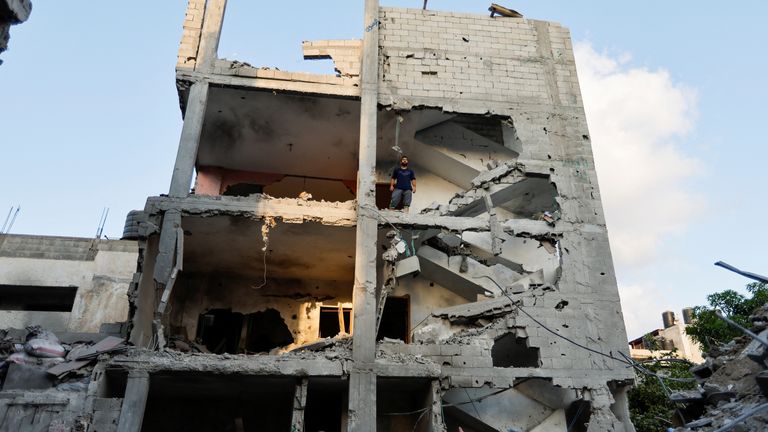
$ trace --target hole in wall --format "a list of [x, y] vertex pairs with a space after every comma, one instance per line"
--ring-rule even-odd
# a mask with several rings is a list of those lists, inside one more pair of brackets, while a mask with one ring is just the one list
[[199, 317], [197, 329], [197, 337], [210, 352], [218, 354], [225, 353], [237, 353], [240, 341], [240, 338], [244, 316], [240, 313], [234, 313], [229, 309], [212, 309], [202, 313]]
[[591, 414], [591, 406], [590, 402], [582, 400], [577, 400], [571, 404], [566, 410], [566, 424], [567, 422], [569, 432], [587, 432], [587, 426], [589, 422]]
[[541, 363], [539, 349], [534, 347], [528, 347], [528, 338], [518, 337], [513, 333], [508, 333], [496, 339], [491, 351], [492, 359], [494, 367], [540, 367]]
[[288, 345], [294, 342], [294, 338], [280, 314], [277, 310], [270, 308], [264, 311], [252, 313], [247, 316], [248, 320], [246, 342], [245, 347], [247, 351], [254, 352], [269, 352], [271, 349]]

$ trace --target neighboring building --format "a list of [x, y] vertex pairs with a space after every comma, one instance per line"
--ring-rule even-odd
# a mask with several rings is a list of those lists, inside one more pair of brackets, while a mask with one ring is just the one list
[[31, 325], [38, 325], [55, 332], [99, 332], [101, 325], [107, 323], [124, 322], [128, 315], [128, 302], [127, 291], [136, 267], [138, 252], [137, 241], [0, 234], [0, 329], [12, 328], [21, 329]]
[[[94, 370], [87, 394], [43, 405], [67, 425], [98, 424], [95, 430], [372, 431], [631, 431], [626, 394], [635, 376], [620, 355], [628, 355], [624, 325], [569, 33], [559, 24], [526, 19], [380, 7], [376, 0], [367, 0], [360, 41], [305, 41], [306, 59], [332, 58], [336, 75], [284, 72], [216, 57], [226, 0], [189, 0], [177, 68], [177, 81], [184, 122], [168, 195], [149, 198], [143, 213], [131, 216], [138, 225], [138, 270], [129, 289], [128, 339], [138, 348], [123, 355], [102, 358]], [[419, 184], [409, 213], [387, 210], [389, 176], [402, 151], [409, 155]]]
[[691, 323], [692, 315], [692, 308], [687, 308], [682, 311], [683, 315], [683, 322], [676, 321], [674, 312], [668, 310], [662, 314], [664, 328], [655, 330], [629, 342], [631, 357], [636, 360], [644, 360], [652, 358], [660, 358], [672, 355], [689, 360], [694, 363], [703, 363], [703, 359], [700, 344], [692, 340], [686, 333], [685, 329]]
[[[30, 0], [0, 0], [0, 54], [8, 48], [8, 44], [10, 37], [10, 26], [21, 23], [27, 20], [31, 12], [32, 5]], [[3, 60], [0, 60], [1, 65]]]

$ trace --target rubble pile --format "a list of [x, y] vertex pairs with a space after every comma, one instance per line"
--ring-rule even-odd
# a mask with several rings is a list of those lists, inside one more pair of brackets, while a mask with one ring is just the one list
[[[706, 355], [705, 363], [692, 367], [691, 371], [699, 382], [699, 390], [671, 394], [672, 401], [685, 403], [687, 412], [695, 411], [702, 412], [698, 419], [686, 418], [687, 422], [684, 426], [673, 430], [680, 431], [723, 431], [730, 430], [743, 432], [768, 430], [768, 361], [768, 347], [749, 335], [743, 335], [735, 338], [728, 343], [711, 349]], [[768, 340], [768, 305], [764, 305], [750, 317], [752, 324], [751, 331], [764, 341]]]
[[101, 354], [125, 350], [127, 346], [122, 338], [95, 334], [69, 335], [65, 343], [55, 333], [37, 326], [29, 326], [25, 330], [13, 329], [0, 330], [0, 389], [5, 390], [43, 390], [53, 388], [60, 391], [82, 391], [87, 390], [94, 362]]

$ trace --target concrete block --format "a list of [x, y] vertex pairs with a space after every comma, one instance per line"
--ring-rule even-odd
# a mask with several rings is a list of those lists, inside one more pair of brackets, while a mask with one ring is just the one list
[[440, 351], [441, 355], [447, 356], [451, 356], [460, 355], [461, 353], [461, 346], [459, 345], [444, 345], [440, 346]]
[[397, 261], [395, 268], [395, 276], [399, 278], [406, 275], [414, 273], [418, 273], [420, 270], [419, 257], [414, 255]]

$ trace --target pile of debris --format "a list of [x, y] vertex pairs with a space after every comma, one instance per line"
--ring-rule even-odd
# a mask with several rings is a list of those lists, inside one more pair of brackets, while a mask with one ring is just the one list
[[746, 335], [737, 337], [728, 343], [714, 348], [708, 352], [705, 362], [690, 369], [699, 382], [699, 390], [674, 393], [671, 396], [672, 401], [684, 403], [687, 407], [686, 412], [700, 412], [699, 418], [695, 420], [687, 419], [685, 426], [673, 430], [680, 431], [763, 431], [768, 430], [768, 354], [768, 305], [764, 305], [751, 316], [752, 330], [744, 330]]
[[36, 390], [54, 388], [61, 391], [82, 391], [87, 390], [94, 362], [101, 354], [126, 350], [127, 345], [123, 338], [95, 334], [88, 337], [74, 335], [72, 340], [63, 343], [55, 333], [37, 326], [30, 326], [24, 330], [12, 329], [0, 330], [0, 389], [5, 390]]

